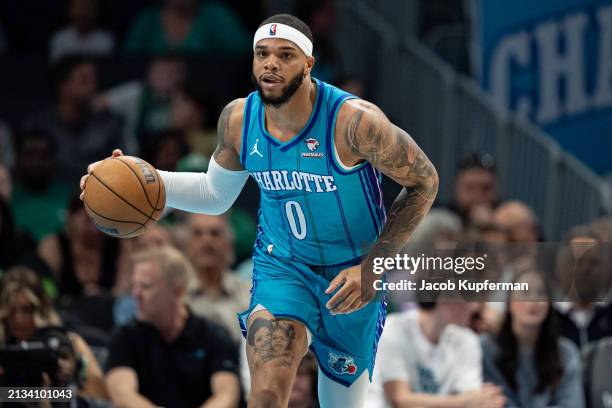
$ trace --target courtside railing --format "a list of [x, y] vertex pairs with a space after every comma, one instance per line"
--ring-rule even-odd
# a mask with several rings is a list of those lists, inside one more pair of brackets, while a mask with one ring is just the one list
[[[459, 161], [473, 151], [486, 151], [495, 155], [498, 174], [498, 186], [502, 198], [523, 200], [537, 212], [547, 240], [558, 240], [570, 227], [588, 222], [605, 214], [612, 214], [612, 197], [610, 186], [583, 164], [561, 149], [556, 141], [534, 126], [496, 107], [490, 95], [483, 91], [473, 80], [456, 74], [451, 67], [413, 38], [400, 38], [383, 16], [367, 2], [362, 0], [340, 0], [338, 4], [344, 38], [353, 37], [354, 41], [342, 41], [343, 53], [353, 64], [369, 64], [357, 70], [370, 73], [368, 79], [371, 96], [374, 100], [398, 126], [407, 129], [436, 165], [440, 176], [440, 203], [449, 202], [453, 194], [453, 187]], [[369, 50], [364, 54], [364, 42], [375, 43], [375, 51]]]

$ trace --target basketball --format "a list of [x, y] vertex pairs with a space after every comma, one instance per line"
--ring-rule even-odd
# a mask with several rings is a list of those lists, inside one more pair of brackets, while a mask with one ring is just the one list
[[120, 156], [104, 159], [92, 172], [87, 180], [84, 191], [84, 205], [89, 216], [99, 230], [114, 237], [127, 238], [138, 236], [158, 222], [165, 205], [166, 198], [164, 186], [156, 169], [144, 160], [129, 156]]

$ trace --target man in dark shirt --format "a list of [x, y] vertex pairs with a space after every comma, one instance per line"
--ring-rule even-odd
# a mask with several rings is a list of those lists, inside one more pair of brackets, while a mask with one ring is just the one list
[[133, 293], [138, 305], [137, 318], [116, 331], [112, 338], [108, 362], [107, 385], [113, 404], [124, 407], [152, 407], [156, 406], [173, 407], [235, 407], [239, 405], [240, 393], [238, 374], [238, 351], [228, 332], [221, 327], [190, 312], [184, 303], [188, 282], [193, 273], [192, 267], [183, 255], [168, 246], [161, 249], [150, 250], [135, 255], [133, 271]]
[[91, 109], [91, 101], [97, 89], [97, 76], [96, 65], [91, 61], [84, 58], [74, 56], [62, 59], [53, 66], [52, 72], [53, 84], [57, 99], [55, 104], [29, 118], [24, 125], [25, 130], [42, 130], [51, 135], [57, 148], [58, 174], [60, 180], [69, 183], [75, 184], [83, 171], [89, 163], [106, 155], [108, 151], [119, 146], [126, 147], [124, 142], [122, 118], [108, 112], [97, 112]]

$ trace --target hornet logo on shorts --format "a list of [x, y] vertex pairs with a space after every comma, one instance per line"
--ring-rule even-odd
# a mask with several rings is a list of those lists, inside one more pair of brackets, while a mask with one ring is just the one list
[[344, 355], [338, 355], [329, 350], [328, 359], [328, 364], [331, 369], [337, 374], [341, 375], [343, 374], [354, 375], [357, 370], [357, 366], [354, 362], [354, 358]]
[[272, 24], [269, 29], [269, 35], [273, 36], [276, 35], [277, 24]]
[[303, 158], [304, 157], [314, 157], [319, 158], [323, 157], [323, 153], [319, 152], [315, 152], [315, 151], [320, 145], [320, 143], [314, 138], [309, 138], [305, 140], [306, 145], [309, 151], [310, 152], [306, 152], [302, 153]]

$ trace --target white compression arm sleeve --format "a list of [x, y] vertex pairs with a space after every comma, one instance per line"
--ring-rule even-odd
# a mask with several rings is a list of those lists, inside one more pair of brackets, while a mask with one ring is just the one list
[[166, 189], [166, 206], [190, 212], [214, 215], [222, 214], [230, 208], [240, 193], [248, 178], [248, 172], [228, 170], [222, 167], [211, 157], [207, 173], [177, 172], [158, 171]]

